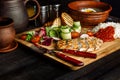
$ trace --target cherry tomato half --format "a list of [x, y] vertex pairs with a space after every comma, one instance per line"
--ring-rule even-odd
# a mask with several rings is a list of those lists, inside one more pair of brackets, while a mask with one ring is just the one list
[[38, 36], [34, 36], [31, 40], [32, 43], [38, 43], [40, 41], [40, 37]]
[[27, 34], [24, 34], [20, 36], [20, 39], [25, 40], [26, 40]]
[[80, 37], [80, 33], [76, 32], [71, 32], [71, 35], [72, 39]]
[[92, 31], [88, 31], [87, 33], [89, 36], [93, 36], [94, 34]]

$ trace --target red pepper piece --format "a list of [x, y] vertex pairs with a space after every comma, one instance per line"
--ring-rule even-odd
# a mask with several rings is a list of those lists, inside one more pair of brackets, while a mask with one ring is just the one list
[[55, 53], [56, 57], [57, 57], [64, 60], [65, 61], [66, 61], [76, 66], [83, 66], [84, 64], [84, 63], [80, 61], [70, 57], [59, 52], [57, 52]]
[[83, 57], [88, 58], [96, 58], [98, 56], [96, 54], [87, 52], [80, 51], [74, 50], [63, 49], [62, 52], [74, 55]]
[[112, 26], [107, 26], [106, 28], [102, 29], [103, 28], [99, 29], [99, 31], [98, 32], [94, 34], [94, 36], [101, 39], [105, 42], [113, 41], [114, 39], [115, 30], [114, 29]]

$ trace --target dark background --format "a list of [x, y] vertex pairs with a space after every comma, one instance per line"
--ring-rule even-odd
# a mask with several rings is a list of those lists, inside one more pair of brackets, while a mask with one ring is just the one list
[[113, 9], [112, 10], [110, 14], [110, 15], [120, 18], [120, 0], [99, 0], [107, 3], [109, 3], [112, 7]]
[[[108, 3], [112, 6], [113, 10], [111, 11], [110, 15], [117, 17], [119, 17], [120, 19], [120, 7], [119, 9], [120, 3], [119, 4], [120, 1], [118, 0], [100, 0], [100, 1]], [[65, 10], [66, 10], [67, 6], [68, 3], [72, 1], [76, 1], [74, 0], [38, 0], [40, 4], [40, 5], [44, 5], [55, 4], [57, 3], [62, 4], [62, 9]]]

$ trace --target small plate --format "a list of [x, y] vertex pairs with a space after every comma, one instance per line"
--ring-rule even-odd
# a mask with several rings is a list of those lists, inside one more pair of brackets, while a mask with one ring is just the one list
[[8, 49], [0, 50], [0, 54], [1, 53], [9, 52], [14, 50], [18, 47], [18, 43], [15, 41], [13, 41], [13, 42]]

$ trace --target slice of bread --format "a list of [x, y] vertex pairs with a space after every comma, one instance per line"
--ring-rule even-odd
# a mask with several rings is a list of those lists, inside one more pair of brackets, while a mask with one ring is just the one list
[[64, 12], [61, 14], [62, 21], [64, 25], [65, 24], [69, 26], [73, 26], [73, 19], [72, 18], [68, 13]]
[[61, 26], [61, 21], [60, 17], [56, 18], [55, 18], [52, 24], [52, 27], [57, 27]]

